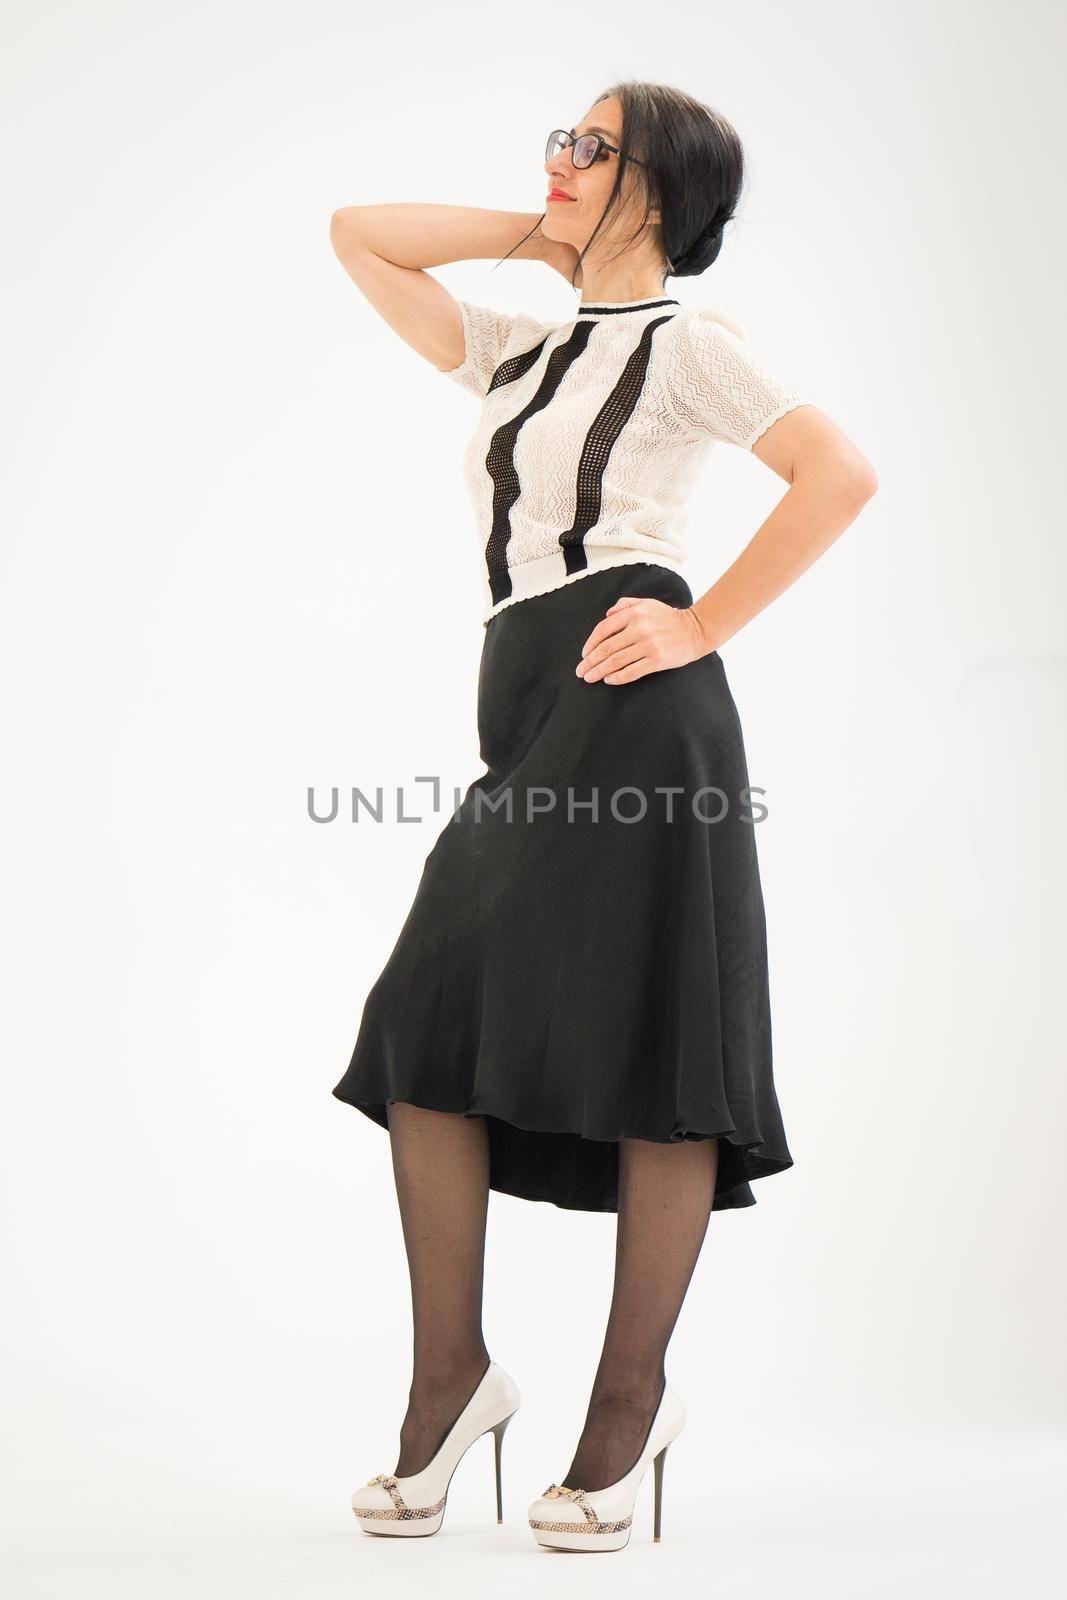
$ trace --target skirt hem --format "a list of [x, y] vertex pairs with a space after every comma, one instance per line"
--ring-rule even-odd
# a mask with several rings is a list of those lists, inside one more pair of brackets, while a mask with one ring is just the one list
[[[386, 1099], [360, 1100], [349, 1096], [339, 1085], [332, 1090], [334, 1098], [357, 1109], [383, 1129], [388, 1129], [387, 1107], [398, 1102], [466, 1117], [485, 1117], [491, 1126], [491, 1150], [494, 1140], [514, 1133], [522, 1136], [541, 1135], [607, 1147], [607, 1159], [617, 1175], [618, 1142], [624, 1138], [638, 1138], [660, 1143], [725, 1139], [731, 1148], [735, 1173], [722, 1188], [716, 1187], [712, 1210], [747, 1208], [758, 1203], [749, 1186], [753, 1181], [789, 1170], [795, 1164], [791, 1154], [758, 1154], [765, 1141], [760, 1135], [744, 1139], [734, 1124], [716, 1129], [678, 1124], [667, 1137], [624, 1127], [614, 1132], [533, 1125], [533, 1120], [478, 1104], [451, 1102], [447, 1096], [438, 1101], [421, 1090], [407, 1094], [391, 1093]], [[600, 1185], [572, 1193], [561, 1189], [558, 1170], [542, 1184], [531, 1171], [524, 1179], [515, 1175], [510, 1163], [497, 1165], [491, 1158], [490, 1189], [516, 1198], [553, 1204], [561, 1209], [606, 1212], [617, 1212], [617, 1182], [609, 1193]], [[723, 1163], [720, 1159], [717, 1183], [723, 1176]]]

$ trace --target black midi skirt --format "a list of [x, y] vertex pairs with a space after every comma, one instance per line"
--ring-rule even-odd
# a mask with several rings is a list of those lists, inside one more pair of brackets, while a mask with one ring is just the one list
[[366, 998], [351, 1060], [333, 1094], [387, 1128], [387, 1105], [397, 1102], [488, 1119], [492, 1189], [588, 1212], [618, 1210], [619, 1140], [719, 1139], [714, 1210], [754, 1205], [751, 1182], [792, 1166], [773, 1078], [766, 929], [742, 731], [719, 653], [622, 684], [587, 683], [574, 672], [587, 636], [619, 597], [635, 594], [686, 607], [694, 600], [686, 580], [665, 566], [644, 562], [603, 570], [504, 608], [485, 624], [476, 714], [484, 772], [475, 778], [429, 852], [415, 897], [386, 965]]

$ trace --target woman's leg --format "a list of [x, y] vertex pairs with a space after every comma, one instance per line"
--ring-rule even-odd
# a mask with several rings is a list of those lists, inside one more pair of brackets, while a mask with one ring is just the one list
[[411, 1281], [413, 1324], [413, 1373], [395, 1475], [410, 1476], [427, 1466], [487, 1370], [489, 1359], [482, 1333], [482, 1299], [485, 1237], [489, 1184], [489, 1146], [486, 1119], [424, 1109], [398, 1102], [387, 1109], [394, 1172]]
[[604, 1345], [581, 1438], [563, 1486], [594, 1491], [617, 1481], [631, 1469], [640, 1454], [663, 1391], [665, 1354], [706, 1233], [714, 1195], [718, 1156], [718, 1140], [685, 1140], [667, 1144], [625, 1138], [620, 1144], [619, 1195], [614, 1288]]

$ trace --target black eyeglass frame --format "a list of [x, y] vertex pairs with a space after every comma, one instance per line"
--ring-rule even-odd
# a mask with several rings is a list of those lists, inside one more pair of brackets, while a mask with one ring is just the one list
[[[587, 170], [599, 157], [602, 149], [618, 155], [621, 153], [618, 147], [613, 146], [598, 134], [589, 134], [575, 135], [569, 130], [553, 129], [546, 140], [545, 153], [546, 161], [550, 159], [549, 146], [561, 136], [566, 142], [564, 149], [569, 145], [572, 151], [572, 164], [576, 170]], [[595, 147], [589, 161], [580, 166], [575, 162], [573, 151], [579, 139], [592, 139]], [[628, 159], [640, 165], [647, 165], [647, 163], [631, 155]]]

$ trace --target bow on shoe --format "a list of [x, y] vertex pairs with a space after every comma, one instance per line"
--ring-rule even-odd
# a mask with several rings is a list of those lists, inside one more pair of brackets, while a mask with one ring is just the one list
[[632, 1514], [618, 1520], [601, 1521], [597, 1512], [589, 1500], [586, 1492], [580, 1488], [572, 1488], [551, 1484], [542, 1498], [549, 1499], [566, 1497], [572, 1500], [582, 1511], [585, 1521], [576, 1525], [535, 1520], [531, 1521], [532, 1528], [550, 1531], [583, 1532], [591, 1534], [613, 1534], [625, 1531], [631, 1524]]
[[[544, 1498], [549, 1499], [565, 1497], [573, 1501], [581, 1511], [588, 1526], [586, 1531], [616, 1531], [616, 1525], [602, 1524], [596, 1511], [590, 1502], [585, 1491], [580, 1488], [573, 1488], [552, 1484], [545, 1492]], [[626, 1524], [618, 1524], [619, 1529]]]
[[382, 1486], [392, 1503], [392, 1508], [365, 1508], [356, 1513], [362, 1517], [369, 1519], [404, 1520], [431, 1518], [443, 1513], [446, 1502], [445, 1495], [433, 1505], [409, 1507], [399, 1491], [396, 1475], [382, 1473], [369, 1480], [366, 1486]]

